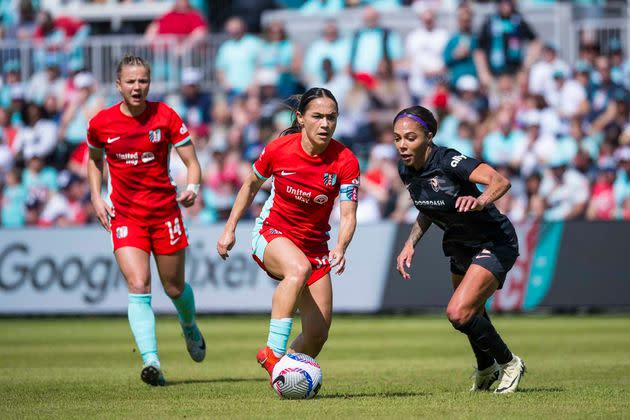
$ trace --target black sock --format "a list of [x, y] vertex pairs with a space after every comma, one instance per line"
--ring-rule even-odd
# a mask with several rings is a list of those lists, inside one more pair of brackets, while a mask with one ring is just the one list
[[[486, 352], [480, 349], [470, 337], [467, 337], [473, 350], [477, 363], [477, 369], [481, 371], [493, 365], [496, 360]], [[483, 315], [484, 318], [491, 322], [487, 313], [484, 308]]]
[[512, 359], [512, 354], [507, 346], [496, 331], [490, 321], [484, 317], [479, 315], [474, 315], [466, 324], [454, 327], [467, 335], [471, 341], [481, 350], [486, 352], [500, 364], [504, 364], [508, 362]]

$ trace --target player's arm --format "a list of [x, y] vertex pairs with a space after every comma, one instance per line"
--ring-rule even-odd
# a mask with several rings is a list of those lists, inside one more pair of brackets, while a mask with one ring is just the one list
[[179, 156], [182, 160], [187, 169], [187, 185], [186, 190], [181, 193], [177, 199], [177, 202], [182, 204], [185, 207], [189, 207], [193, 205], [198, 195], [201, 181], [201, 170], [194, 146], [192, 142], [188, 142], [183, 145], [175, 148]]
[[111, 227], [109, 219], [115, 217], [114, 209], [107, 204], [102, 198], [101, 193], [104, 167], [103, 156], [103, 150], [90, 147], [89, 150], [89, 159], [87, 165], [88, 180], [91, 194], [91, 201], [98, 219], [102, 226], [109, 232]]
[[[338, 267], [334, 274], [341, 274], [345, 269], [345, 253], [353, 237], [356, 227], [356, 223], [357, 200], [341, 200], [340, 202], [340, 221], [338, 239], [336, 246], [329, 254], [329, 258], [331, 262], [331, 267]], [[358, 188], [358, 186], [354, 186], [353, 187]]]
[[243, 184], [238, 193], [222, 234], [217, 242], [217, 250], [220, 256], [225, 259], [229, 256], [228, 252], [233, 246], [235, 242], [235, 230], [238, 222], [250, 206], [255, 196], [262, 186], [266, 179], [258, 176], [252, 171]]
[[432, 222], [420, 211], [412, 227], [410, 234], [401, 252], [397, 258], [397, 270], [405, 280], [411, 279], [405, 268], [410, 268], [412, 259], [415, 252], [415, 246], [430, 227]]
[[469, 177], [469, 181], [478, 184], [482, 184], [486, 186], [485, 191], [478, 197], [466, 196], [458, 197], [456, 201], [455, 207], [459, 212], [478, 211], [502, 197], [511, 187], [510, 181], [490, 166], [482, 163], [477, 166], [472, 172]]

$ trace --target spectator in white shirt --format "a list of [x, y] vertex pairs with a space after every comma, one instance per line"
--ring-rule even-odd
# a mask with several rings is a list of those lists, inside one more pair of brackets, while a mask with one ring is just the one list
[[562, 67], [558, 67], [553, 72], [553, 83], [544, 93], [546, 101], [556, 112], [560, 117], [566, 119], [585, 114], [588, 110], [588, 106], [586, 90], [577, 80], [568, 78], [568, 71]]
[[590, 192], [588, 179], [575, 169], [568, 167], [570, 161], [564, 156], [561, 155], [554, 158], [549, 164], [550, 168], [545, 172], [540, 189], [540, 196], [545, 200], [545, 210], [543, 216], [544, 220], [549, 221], [554, 221], [571, 220], [581, 217], [584, 213], [589, 197]]
[[553, 85], [553, 76], [554, 70], [559, 69], [568, 70], [568, 67], [564, 61], [557, 57], [557, 52], [555, 47], [551, 44], [547, 44], [543, 47], [541, 59], [532, 66], [529, 78], [529, 90], [531, 94], [544, 95], [547, 89]]
[[449, 39], [449, 33], [444, 29], [436, 27], [435, 17], [435, 13], [432, 8], [426, 6], [416, 8], [422, 24], [421, 27], [414, 30], [406, 37], [405, 53], [409, 67], [409, 88], [415, 99], [421, 99], [426, 95], [431, 92], [445, 72], [445, 64], [443, 58], [443, 51]]

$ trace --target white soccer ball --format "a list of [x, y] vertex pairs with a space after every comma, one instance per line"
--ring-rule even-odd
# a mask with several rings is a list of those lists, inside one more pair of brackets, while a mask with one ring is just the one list
[[318, 392], [322, 383], [322, 374], [321, 369], [316, 360], [306, 354], [298, 353], [288, 353], [281, 358], [274, 368], [272, 373], [272, 387], [281, 398], [292, 399], [309, 399], [314, 397]]

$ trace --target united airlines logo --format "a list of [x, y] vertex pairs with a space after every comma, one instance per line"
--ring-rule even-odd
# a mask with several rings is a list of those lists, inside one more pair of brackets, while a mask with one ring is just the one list
[[337, 178], [337, 174], [333, 173], [325, 173], [323, 177], [324, 177], [323, 182], [324, 182], [324, 186], [331, 187], [335, 185]]
[[150, 142], [155, 143], [159, 143], [161, 140], [161, 130], [159, 129], [155, 129], [157, 130], [150, 130], [149, 133], [149, 138]]

